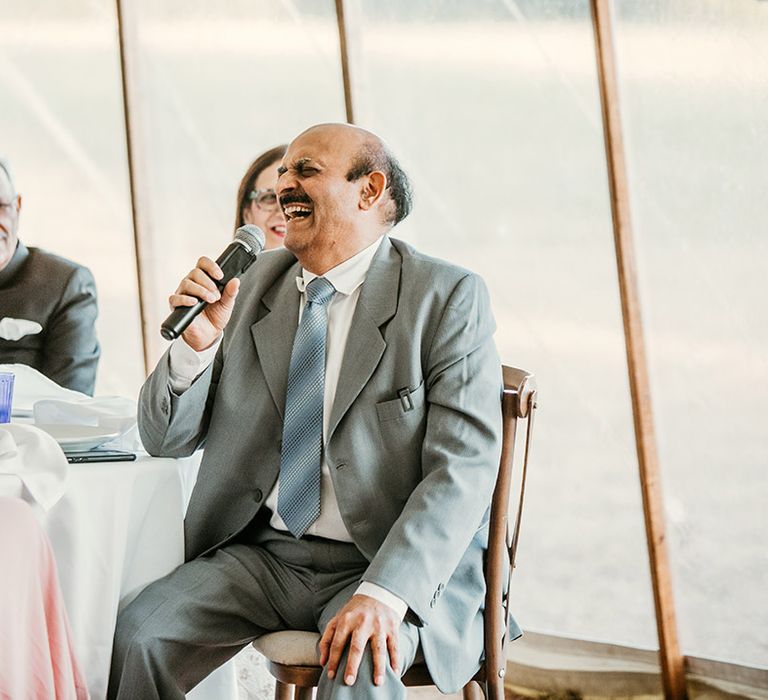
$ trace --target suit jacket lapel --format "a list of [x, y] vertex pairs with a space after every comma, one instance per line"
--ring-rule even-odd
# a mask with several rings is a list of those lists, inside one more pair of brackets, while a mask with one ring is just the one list
[[394, 315], [397, 309], [401, 266], [401, 258], [386, 236], [374, 258], [364, 281], [352, 321], [343, 360], [338, 384], [330, 419], [327, 440], [331, 438], [339, 423], [370, 378], [378, 365], [386, 346], [380, 327]]
[[300, 296], [295, 279], [300, 272], [300, 268], [297, 262], [263, 295], [261, 302], [269, 312], [251, 326], [251, 333], [260, 361], [261, 367], [274, 402], [281, 417], [283, 417], [287, 388], [288, 374], [293, 343], [298, 323], [298, 313]]

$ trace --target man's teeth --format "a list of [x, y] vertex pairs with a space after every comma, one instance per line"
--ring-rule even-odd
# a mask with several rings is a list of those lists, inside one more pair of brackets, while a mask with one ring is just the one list
[[311, 208], [307, 206], [303, 205], [290, 205], [284, 208], [284, 212], [287, 217], [294, 217], [298, 216], [301, 217], [308, 216], [311, 212]]

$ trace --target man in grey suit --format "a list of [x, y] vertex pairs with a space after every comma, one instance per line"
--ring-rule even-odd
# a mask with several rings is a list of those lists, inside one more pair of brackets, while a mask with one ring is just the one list
[[500, 363], [492, 339], [494, 325], [483, 281], [468, 271], [420, 254], [386, 233], [410, 211], [410, 189], [406, 176], [378, 137], [349, 125], [319, 125], [293, 140], [279, 170], [277, 193], [287, 220], [286, 249], [263, 253], [242, 279], [229, 282], [220, 296], [211, 280], [222, 274], [213, 261], [203, 257], [170, 298], [171, 306], [190, 305], [201, 297], [211, 303], [169, 350], [143, 387], [140, 399], [140, 429], [146, 448], [155, 455], [184, 456], [205, 444], [204, 458], [185, 521], [187, 562], [143, 592], [118, 618], [109, 695], [120, 698], [178, 698], [255, 637], [281, 629], [321, 630], [319, 661], [325, 668], [318, 692], [320, 698], [404, 698], [401, 676], [421, 651], [437, 685], [446, 693], [459, 689], [477, 670], [482, 653], [483, 557], [487, 540], [487, 515], [500, 455]]
[[0, 324], [5, 319], [13, 319], [2, 326], [8, 329], [0, 333], [0, 363], [17, 363], [31, 366], [62, 386], [93, 395], [100, 350], [95, 331], [97, 312], [96, 286], [92, 275], [88, 269], [71, 261], [34, 247], [27, 248], [17, 237], [22, 197], [16, 192], [7, 162], [0, 158]]

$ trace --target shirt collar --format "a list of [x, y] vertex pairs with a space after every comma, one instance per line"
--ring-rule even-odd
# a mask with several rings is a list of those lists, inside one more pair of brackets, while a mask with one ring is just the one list
[[[364, 281], [373, 259], [382, 241], [383, 235], [357, 254], [329, 270], [322, 276], [330, 282], [338, 292], [347, 296], [353, 293]], [[317, 275], [302, 268], [302, 274], [296, 278], [297, 287], [302, 294], [307, 286]]]
[[28, 250], [21, 240], [17, 240], [17, 246], [14, 254], [5, 267], [0, 272], [0, 287], [6, 286], [10, 282], [20, 269], [26, 260], [29, 254]]

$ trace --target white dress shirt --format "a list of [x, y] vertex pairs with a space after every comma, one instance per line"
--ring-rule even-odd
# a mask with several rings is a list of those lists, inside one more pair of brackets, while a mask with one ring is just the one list
[[[328, 321], [323, 411], [323, 435], [327, 435], [329, 421], [337, 387], [345, 348], [352, 320], [362, 286], [374, 256], [381, 242], [381, 238], [352, 257], [323, 274], [337, 291], [328, 306]], [[221, 339], [205, 350], [197, 353], [180, 338], [172, 344], [169, 357], [169, 372], [171, 389], [178, 395], [190, 387], [193, 381], [212, 362]], [[342, 519], [334, 490], [329, 467], [323, 454], [321, 466], [321, 505], [319, 517], [308, 529], [306, 534], [346, 542], [353, 541]], [[372, 597], [390, 606], [403, 618], [408, 605], [398, 597], [377, 585], [363, 581], [355, 592]], [[264, 503], [273, 512], [269, 523], [273, 528], [284, 531], [288, 530], [277, 510], [279, 482], [277, 482]], [[300, 321], [305, 301], [304, 289], [318, 275], [302, 269], [302, 276], [295, 278], [301, 295], [299, 313]]]

